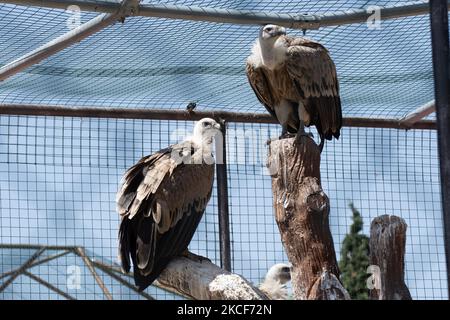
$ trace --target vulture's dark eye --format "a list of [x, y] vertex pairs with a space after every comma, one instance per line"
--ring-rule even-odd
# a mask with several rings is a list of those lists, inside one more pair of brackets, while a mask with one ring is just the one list
[[266, 30], [267, 32], [271, 32], [272, 30], [272, 28], [267, 28]]
[[286, 273], [290, 273], [290, 268], [288, 267], [284, 267], [283, 266], [282, 271]]
[[211, 124], [208, 122], [204, 122], [203, 125], [205, 127], [209, 126]]

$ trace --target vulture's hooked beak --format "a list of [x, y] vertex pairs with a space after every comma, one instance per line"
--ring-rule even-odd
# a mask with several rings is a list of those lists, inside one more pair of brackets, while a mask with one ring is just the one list
[[277, 36], [286, 35], [286, 28], [280, 26], [277, 32]]

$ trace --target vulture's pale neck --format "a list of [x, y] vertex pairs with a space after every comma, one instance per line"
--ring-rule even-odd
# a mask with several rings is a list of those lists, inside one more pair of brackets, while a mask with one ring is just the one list
[[202, 147], [202, 148], [211, 150], [213, 142], [214, 137], [211, 136], [197, 135], [194, 134], [191, 139], [191, 140], [196, 146], [197, 147]]
[[197, 149], [199, 150], [195, 153], [194, 157], [210, 157], [212, 154], [212, 146], [214, 141], [214, 137], [210, 135], [201, 133], [200, 130], [194, 130], [194, 134], [193, 135], [190, 139], [191, 143], [192, 141], [196, 150]]
[[272, 38], [268, 39], [264, 39], [260, 37], [258, 42], [259, 42], [261, 61], [263, 65], [269, 69], [274, 70], [285, 61], [286, 53], [286, 49], [285, 42], [283, 37]]

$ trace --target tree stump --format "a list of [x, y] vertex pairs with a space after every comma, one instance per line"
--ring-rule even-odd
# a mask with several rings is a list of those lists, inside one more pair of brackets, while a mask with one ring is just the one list
[[329, 199], [322, 189], [320, 181], [320, 152], [318, 147], [310, 137], [302, 137], [297, 143], [294, 138], [284, 139], [271, 141], [269, 151], [268, 166], [272, 179], [272, 187], [276, 221], [278, 225], [284, 247], [292, 266], [291, 276], [293, 289], [293, 294], [296, 299], [321, 299], [326, 300], [351, 299], [339, 280], [339, 271], [328, 220], [329, 212]]
[[407, 225], [403, 219], [396, 216], [383, 215], [376, 218], [372, 221], [369, 247], [370, 245], [370, 262], [372, 266], [373, 278], [374, 279], [370, 293], [371, 300], [412, 300], [409, 290], [404, 281], [404, 259], [406, 240], [406, 235]]

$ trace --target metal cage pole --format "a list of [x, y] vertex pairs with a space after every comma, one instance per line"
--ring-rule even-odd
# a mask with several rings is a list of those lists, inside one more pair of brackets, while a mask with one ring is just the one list
[[217, 172], [217, 186], [218, 202], [219, 224], [220, 259], [222, 268], [228, 271], [231, 271], [231, 260], [230, 225], [229, 218], [228, 195], [228, 188], [226, 154], [226, 122], [222, 120], [221, 123], [221, 137], [216, 139], [216, 148], [217, 162], [216, 166]]
[[430, 14], [434, 75], [437, 118], [438, 139], [440, 166], [441, 188], [442, 204], [444, 228], [444, 243], [446, 255], [447, 277], [448, 291], [450, 300], [450, 108], [450, 68], [448, 17], [447, 1], [443, 0], [430, 0]]

